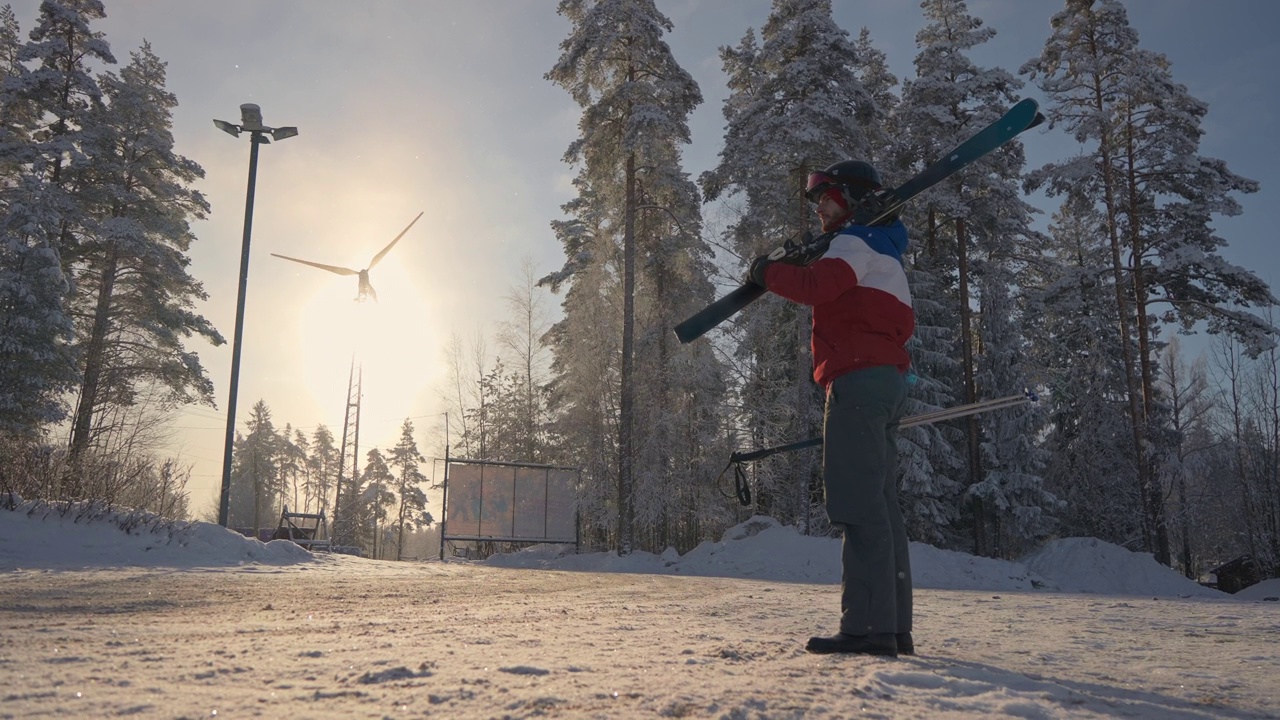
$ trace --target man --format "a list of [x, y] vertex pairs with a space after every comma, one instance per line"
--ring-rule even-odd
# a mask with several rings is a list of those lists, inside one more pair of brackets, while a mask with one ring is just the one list
[[906, 389], [904, 374], [911, 363], [904, 346], [914, 330], [915, 319], [902, 257], [908, 243], [906, 228], [899, 220], [873, 227], [853, 224], [859, 200], [882, 186], [876, 169], [866, 162], [847, 160], [810, 174], [805, 194], [815, 205], [824, 233], [832, 234], [829, 245], [816, 260], [806, 265], [789, 264], [779, 253], [754, 259], [748, 272], [749, 280], [788, 300], [812, 306], [812, 350], [815, 381], [826, 387], [823, 469], [827, 514], [832, 524], [843, 529], [841, 616], [838, 635], [810, 638], [806, 649], [816, 653], [912, 654], [912, 589], [907, 537], [897, 497], [897, 467], [896, 432], [905, 407]]

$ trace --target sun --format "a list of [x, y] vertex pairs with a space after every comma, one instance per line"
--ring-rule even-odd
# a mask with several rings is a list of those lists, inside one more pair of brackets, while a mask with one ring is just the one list
[[305, 388], [318, 407], [334, 407], [326, 416], [337, 418], [335, 436], [341, 432], [342, 413], [353, 363], [362, 376], [361, 419], [361, 449], [395, 443], [403, 419], [422, 414], [423, 402], [438, 377], [441, 354], [432, 304], [420, 284], [402, 267], [389, 263], [377, 266], [370, 278], [378, 293], [378, 300], [355, 301], [356, 278], [337, 278], [313, 285], [314, 289], [297, 307], [303, 347], [297, 361]]

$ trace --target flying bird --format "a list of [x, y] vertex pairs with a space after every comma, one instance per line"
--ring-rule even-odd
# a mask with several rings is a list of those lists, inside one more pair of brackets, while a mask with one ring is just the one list
[[381, 261], [398, 241], [402, 238], [424, 213], [420, 212], [401, 233], [396, 236], [390, 243], [374, 256], [366, 269], [358, 270], [337, 266], [329, 265], [273, 253], [271, 255], [277, 257], [329, 271], [343, 276], [358, 275], [358, 293], [355, 299], [358, 303], [370, 297], [376, 302], [377, 296], [369, 280], [369, 271]]

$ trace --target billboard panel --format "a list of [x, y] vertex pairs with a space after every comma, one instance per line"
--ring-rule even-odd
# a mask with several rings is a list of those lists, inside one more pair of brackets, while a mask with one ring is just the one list
[[546, 508], [547, 506], [546, 538], [563, 541], [576, 541], [577, 535], [576, 504], [576, 486], [579, 474], [577, 470], [565, 468], [550, 468], [548, 472], [547, 495]]
[[490, 465], [481, 465], [481, 496], [480, 535], [484, 537], [508, 537], [512, 530], [513, 504], [513, 485], [514, 475], [510, 467]]
[[448, 464], [445, 525], [446, 538], [480, 538], [500, 540], [545, 540], [557, 542], [577, 542], [575, 494], [578, 470], [535, 465], [450, 460]]
[[516, 467], [514, 471], [514, 495], [515, 499], [514, 512], [514, 537], [545, 538], [547, 505], [546, 500], [546, 491], [548, 468]]
[[447, 469], [448, 485], [446, 515], [449, 531], [454, 534], [467, 535], [476, 535], [480, 534], [481, 498], [481, 474], [484, 466], [479, 465], [450, 463]]

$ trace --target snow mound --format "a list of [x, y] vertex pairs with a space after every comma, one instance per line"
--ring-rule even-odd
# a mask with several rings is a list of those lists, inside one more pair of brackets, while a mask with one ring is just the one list
[[726, 530], [719, 542], [704, 541], [670, 565], [674, 574], [697, 576], [727, 576], [786, 582], [838, 583], [840, 579], [840, 544], [836, 538], [805, 536], [792, 527], [783, 526], [771, 517], [756, 516]]
[[1225, 598], [1229, 595], [1206, 587], [1157, 562], [1150, 553], [1136, 553], [1110, 543], [1092, 538], [1066, 538], [1053, 541], [1022, 559], [1023, 563], [1033, 572], [1047, 579], [1061, 591], [1068, 592], [1147, 596]]
[[[644, 552], [634, 552], [623, 558], [612, 552], [574, 555], [572, 546], [537, 545], [515, 553], [495, 555], [485, 560], [486, 564], [503, 567], [608, 572], [654, 573], [706, 577], [735, 577], [767, 581], [839, 584], [841, 577], [841, 540], [837, 538], [808, 536], [769, 517], [756, 516], [726, 530], [719, 541], [705, 541], [682, 556], [670, 547], [659, 556]], [[928, 588], [974, 590], [1031, 590], [1051, 585], [1019, 563], [971, 556], [912, 542], [910, 546], [913, 579], [917, 587]]]
[[21, 502], [13, 511], [0, 511], [0, 570], [24, 569], [72, 569], [96, 567], [221, 567], [251, 564], [286, 565], [313, 561], [313, 555], [291, 541], [279, 540], [264, 543], [214, 524], [202, 522], [173, 521], [148, 512], [113, 508], [99, 503], [50, 504], [40, 501]]
[[1264, 580], [1256, 584], [1238, 591], [1232, 597], [1243, 600], [1252, 601], [1268, 601], [1275, 602], [1280, 601], [1280, 579], [1272, 579]]
[[1021, 590], [1056, 589], [1056, 584], [1039, 575], [1022, 563], [998, 559], [973, 556], [960, 552], [936, 548], [927, 544], [914, 542], [910, 544], [911, 563], [914, 586], [918, 588], [965, 590]]

